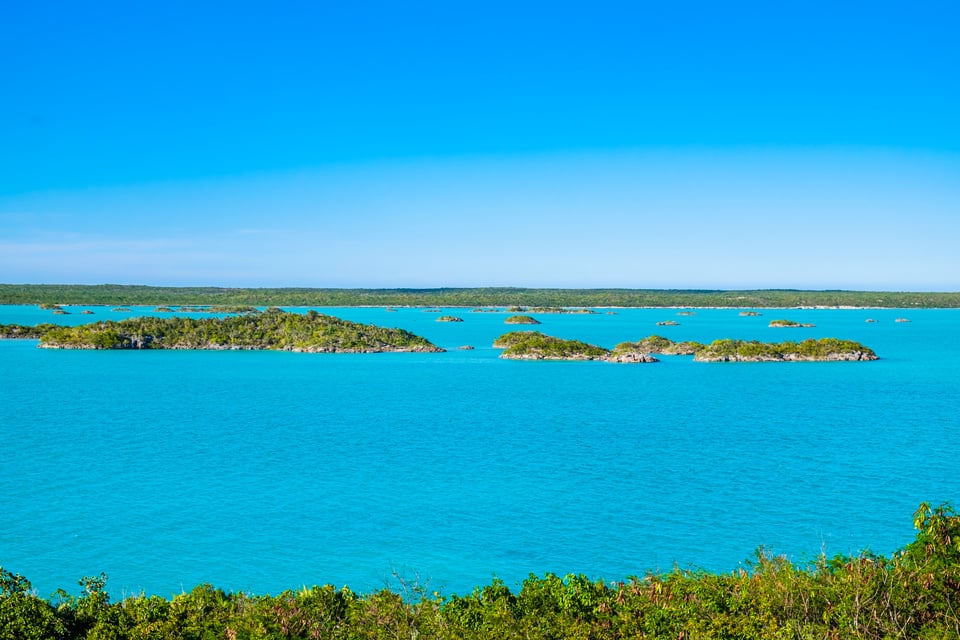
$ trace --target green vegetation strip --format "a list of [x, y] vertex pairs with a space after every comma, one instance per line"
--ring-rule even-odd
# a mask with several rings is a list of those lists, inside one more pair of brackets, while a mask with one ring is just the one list
[[275, 596], [227, 592], [206, 584], [172, 597], [133, 595], [113, 602], [106, 589], [106, 575], [82, 578], [79, 597], [60, 590], [48, 600], [37, 595], [25, 577], [0, 568], [0, 638], [21, 640], [274, 639], [378, 639], [397, 638], [486, 640], [492, 638], [543, 640], [554, 639], [660, 638], [765, 640], [802, 639], [870, 640], [895, 639], [957, 640], [960, 634], [960, 519], [951, 507], [922, 504], [914, 516], [916, 540], [889, 557], [866, 553], [854, 556], [820, 557], [808, 566], [800, 566], [760, 549], [748, 568], [725, 574], [679, 570], [608, 582], [580, 575], [529, 577], [516, 592], [498, 579], [465, 595], [443, 595], [420, 583], [398, 580], [399, 587], [364, 594], [328, 585], [283, 592]]
[[901, 308], [960, 308], [960, 292], [884, 292], [773, 290], [687, 290], [482, 288], [382, 289], [280, 288], [158, 287], [134, 285], [64, 285], [0, 284], [0, 304], [169, 305], [342, 306], [421, 306], [514, 307], [541, 310], [616, 306], [623, 307], [729, 307], [733, 308], [835, 306]]

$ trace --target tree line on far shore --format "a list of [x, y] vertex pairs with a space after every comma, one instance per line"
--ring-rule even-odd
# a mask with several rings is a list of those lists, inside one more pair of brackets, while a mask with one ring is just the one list
[[209, 287], [159, 287], [136, 285], [74, 285], [0, 284], [0, 304], [163, 305], [251, 305], [260, 307], [275, 306], [446, 306], [473, 307], [692, 307], [771, 308], [852, 306], [857, 307], [904, 308], [960, 308], [960, 292], [890, 292], [827, 290], [814, 291], [779, 289], [751, 290], [624, 289], [620, 288], [576, 289], [513, 288], [349, 289], [327, 288], [231, 288]]

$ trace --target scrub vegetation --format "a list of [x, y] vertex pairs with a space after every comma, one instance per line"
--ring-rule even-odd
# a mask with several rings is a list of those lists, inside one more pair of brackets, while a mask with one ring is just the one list
[[39, 339], [47, 332], [61, 327], [60, 325], [45, 323], [33, 326], [14, 324], [0, 324], [0, 339]]
[[269, 309], [262, 313], [220, 318], [146, 317], [100, 322], [72, 327], [60, 326], [48, 327], [39, 334], [40, 346], [50, 348], [107, 349], [250, 349], [325, 352], [442, 351], [427, 340], [407, 331], [351, 322], [310, 311], [304, 314], [287, 312], [277, 309]]
[[636, 352], [663, 355], [693, 355], [706, 346], [701, 343], [693, 341], [676, 342], [664, 337], [656, 335], [652, 335], [635, 342], [625, 342], [617, 344], [614, 348], [613, 355], [617, 355], [629, 352]]
[[580, 308], [556, 307], [534, 307], [512, 306], [505, 310], [509, 313], [528, 313], [551, 314], [584, 314], [588, 315], [598, 313], [592, 309]]
[[0, 284], [0, 304], [176, 305], [332, 306], [438, 306], [551, 308], [630, 307], [675, 307], [679, 308], [720, 307], [743, 308], [837, 306], [899, 308], [960, 308], [960, 292], [892, 292], [772, 290], [592, 289], [470, 288], [396, 289], [160, 287], [133, 285], [60, 285]]
[[756, 341], [730, 340], [717, 340], [697, 350], [695, 354], [695, 360], [700, 361], [809, 361], [838, 360], [876, 360], [877, 356], [873, 350], [855, 341], [832, 338], [804, 340], [800, 342], [764, 343]]
[[801, 323], [796, 321], [785, 319], [779, 319], [777, 320], [773, 320], [767, 325], [771, 328], [813, 328], [815, 325], [808, 323]]
[[692, 355], [697, 362], [755, 362], [869, 360], [878, 359], [874, 351], [858, 342], [833, 338], [809, 339], [799, 342], [766, 343], [753, 341], [722, 339], [706, 345], [694, 341], [675, 342], [661, 336], [653, 335], [636, 342], [623, 342], [616, 345], [612, 351], [576, 340], [565, 340], [534, 331], [517, 331], [502, 335], [494, 341], [493, 347], [504, 349], [500, 357], [509, 359], [562, 360], [609, 360], [617, 362], [641, 362], [640, 355]]
[[504, 349], [500, 357], [507, 359], [568, 360], [600, 360], [605, 359], [611, 354], [608, 350], [576, 340], [568, 340], [550, 336], [534, 331], [517, 331], [500, 336], [494, 343], [494, 347]]
[[25, 577], [0, 568], [0, 638], [21, 640], [298, 639], [558, 639], [617, 639], [621, 638], [778, 640], [787, 639], [881, 640], [896, 639], [955, 640], [960, 638], [960, 517], [948, 506], [932, 507], [924, 502], [914, 515], [915, 541], [888, 557], [866, 553], [854, 556], [821, 557], [804, 567], [760, 548], [748, 568], [722, 574], [681, 570], [609, 582], [580, 575], [532, 575], [515, 591], [498, 579], [463, 595], [444, 596], [425, 585], [398, 580], [398, 586], [364, 594], [328, 585], [285, 591], [275, 596], [227, 592], [206, 583], [171, 598], [135, 594], [114, 602], [106, 590], [106, 575], [80, 579], [82, 590], [77, 597], [59, 589], [49, 600], [37, 595]]

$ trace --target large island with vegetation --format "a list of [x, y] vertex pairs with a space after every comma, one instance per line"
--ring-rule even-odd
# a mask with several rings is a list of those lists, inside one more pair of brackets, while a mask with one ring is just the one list
[[312, 311], [302, 314], [285, 312], [278, 309], [269, 309], [262, 313], [220, 318], [143, 317], [114, 322], [99, 322], [74, 327], [54, 326], [39, 332], [39, 347], [67, 349], [193, 349], [216, 350], [278, 350], [321, 353], [418, 352], [435, 352], [444, 351], [425, 339], [404, 330], [350, 322]]

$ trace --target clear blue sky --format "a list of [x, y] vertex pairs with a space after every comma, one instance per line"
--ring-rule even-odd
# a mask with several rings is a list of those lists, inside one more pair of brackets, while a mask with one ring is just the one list
[[113, 283], [246, 286], [502, 286], [732, 288], [818, 288], [960, 290], [960, 5], [953, 2], [451, 2], [123, 3], [107, 2], [4, 3], [0, 11], [0, 282]]

